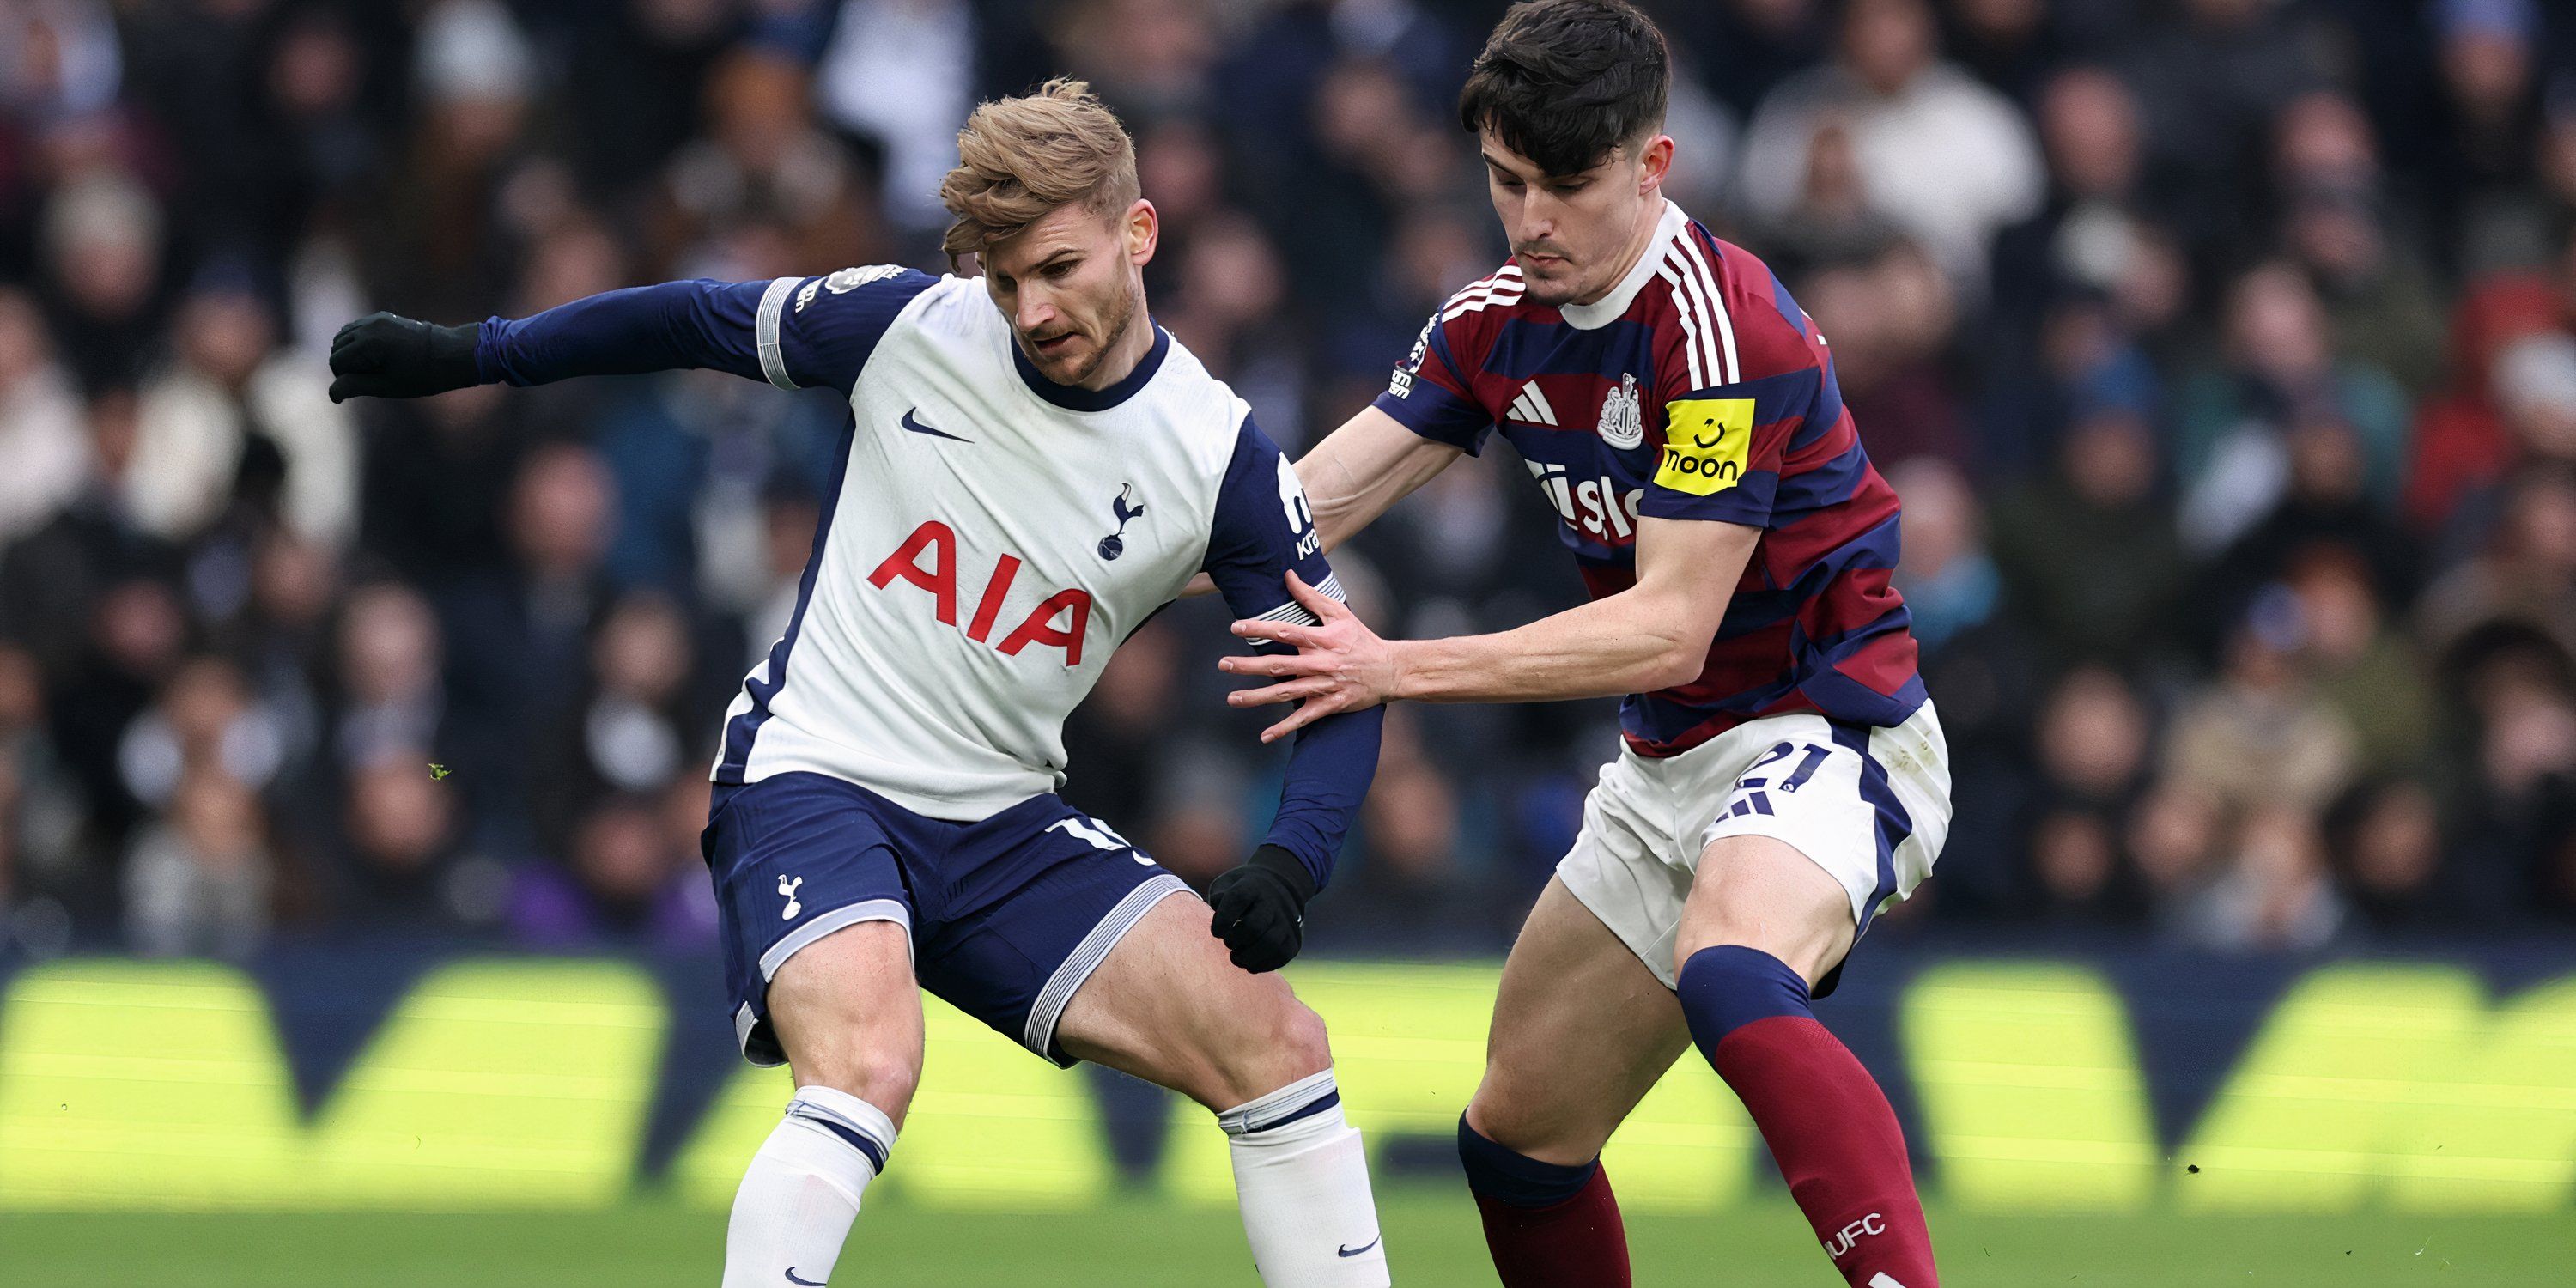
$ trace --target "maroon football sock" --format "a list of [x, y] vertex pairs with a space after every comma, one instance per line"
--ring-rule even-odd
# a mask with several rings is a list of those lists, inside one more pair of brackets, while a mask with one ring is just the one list
[[1800, 1207], [1838, 1270], [1853, 1288], [1937, 1288], [1938, 1276], [1901, 1129], [1882, 1090], [1849, 1050], [1808, 1013], [1805, 982], [1775, 958], [1751, 949], [1731, 946], [1703, 950], [1686, 963], [1678, 991], [1700, 1049], [1749, 1110]]
[[1631, 1275], [1623, 1222], [1607, 1177], [1597, 1162], [1577, 1167], [1544, 1163], [1503, 1147], [1475, 1132], [1461, 1118], [1460, 1152], [1482, 1220], [1489, 1249], [1503, 1288], [1630, 1288]]

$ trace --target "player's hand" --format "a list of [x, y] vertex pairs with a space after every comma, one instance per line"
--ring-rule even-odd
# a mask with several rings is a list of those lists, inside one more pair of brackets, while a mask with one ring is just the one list
[[1321, 620], [1315, 625], [1239, 619], [1232, 628], [1235, 635], [1249, 640], [1287, 644], [1299, 650], [1295, 655], [1262, 654], [1221, 658], [1219, 669], [1235, 674], [1280, 677], [1280, 682], [1230, 693], [1228, 703], [1238, 708], [1293, 701], [1303, 704], [1261, 734], [1262, 742], [1273, 742], [1329, 714], [1366, 709], [1398, 695], [1404, 675], [1398, 650], [1363, 624], [1348, 606], [1307, 585], [1294, 571], [1286, 575], [1292, 597]]
[[1209, 898], [1214, 910], [1212, 933], [1227, 945], [1234, 965], [1256, 974], [1276, 970], [1294, 958], [1302, 946], [1302, 912], [1316, 885], [1302, 863], [1279, 846], [1262, 845], [1247, 862], [1218, 876], [1210, 887]]
[[475, 360], [477, 328], [473, 325], [444, 327], [379, 311], [345, 325], [333, 338], [329, 359], [334, 378], [328, 393], [334, 404], [355, 397], [409, 398], [433, 395], [480, 383]]

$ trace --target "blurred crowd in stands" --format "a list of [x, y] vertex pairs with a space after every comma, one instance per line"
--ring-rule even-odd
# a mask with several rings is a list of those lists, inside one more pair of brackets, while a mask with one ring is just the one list
[[[762, 278], [895, 260], [939, 271], [937, 185], [968, 107], [1062, 71], [1089, 77], [1130, 123], [1166, 237], [1148, 276], [1157, 318], [1240, 391], [1292, 452], [1365, 405], [1436, 305], [1504, 253], [1453, 95], [1498, 0], [10, 0], [0, 29], [0, 952], [247, 953], [282, 936], [429, 935], [528, 946], [709, 947], [714, 914], [697, 847], [720, 711], [788, 614], [845, 406], [707, 372], [333, 406], [322, 355], [336, 326], [375, 307], [455, 323], [672, 277]], [[2284, 948], [2567, 926], [2576, 916], [2576, 13], [2530, 0], [1671, 0], [1677, 200], [1775, 265], [1828, 336], [1865, 442], [1906, 502], [1904, 590], [1955, 756], [1958, 820], [1933, 882], [1880, 933], [1972, 924], [2043, 942], [2127, 930], [2220, 949]], [[1364, 822], [1314, 923], [1327, 949], [1494, 951], [1567, 844], [1616, 726], [1608, 704], [1398, 709]], [[1196, 881], [1242, 858], [1279, 769], [1221, 697], [1222, 608], [1192, 600], [1140, 630], [1076, 720], [1069, 796]], [[1501, 629], [1575, 600], [1548, 506], [1501, 450], [1454, 467], [1336, 559], [1361, 608], [1390, 635]]]

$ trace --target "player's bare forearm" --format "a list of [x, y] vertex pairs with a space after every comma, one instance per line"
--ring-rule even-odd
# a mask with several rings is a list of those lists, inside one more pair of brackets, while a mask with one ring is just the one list
[[1310, 450], [1295, 467], [1310, 504], [1326, 551], [1331, 551], [1463, 455], [1459, 449], [1420, 437], [1383, 411], [1367, 406]]
[[1439, 639], [1390, 641], [1399, 680], [1391, 698], [1430, 702], [1535, 702], [1615, 696], [1670, 687], [1695, 677], [1705, 662], [1711, 635], [1694, 630], [1691, 610], [1662, 596], [1630, 590], [1504, 632]]
[[1390, 641], [1379, 637], [1345, 608], [1291, 578], [1291, 592], [1321, 620], [1314, 626], [1244, 619], [1233, 628], [1241, 638], [1287, 644], [1298, 653], [1224, 658], [1219, 667], [1229, 673], [1271, 677], [1274, 683], [1229, 694], [1229, 703], [1241, 707], [1290, 702], [1302, 704], [1262, 736], [1271, 741], [1325, 715], [1403, 698], [1439, 702], [1560, 700], [1652, 691], [1686, 682], [1699, 674], [1727, 604], [1761, 534], [1757, 528], [1720, 522], [1647, 518], [1640, 521], [1636, 551], [1637, 580], [1630, 589], [1504, 633], [1423, 641]]

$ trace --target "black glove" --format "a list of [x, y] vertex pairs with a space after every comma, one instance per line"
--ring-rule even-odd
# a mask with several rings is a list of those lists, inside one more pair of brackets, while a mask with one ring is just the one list
[[1246, 863], [1218, 876], [1210, 887], [1210, 901], [1214, 908], [1213, 933], [1228, 945], [1234, 965], [1251, 973], [1274, 971], [1294, 958], [1302, 946], [1302, 912], [1317, 889], [1303, 864], [1281, 847], [1263, 844]]
[[329, 359], [334, 378], [328, 393], [334, 404], [355, 397], [409, 398], [433, 395], [480, 383], [475, 358], [478, 328], [472, 325], [444, 327], [379, 311], [343, 326], [333, 339]]

